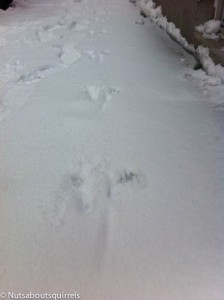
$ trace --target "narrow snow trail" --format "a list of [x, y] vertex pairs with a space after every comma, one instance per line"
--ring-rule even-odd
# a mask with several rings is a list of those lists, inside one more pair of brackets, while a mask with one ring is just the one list
[[221, 300], [223, 296], [223, 256], [222, 221], [223, 209], [218, 182], [220, 150], [216, 147], [220, 135], [215, 114], [210, 103], [185, 76], [195, 62], [155, 26], [147, 22], [142, 25], [138, 10], [126, 1], [95, 1], [23, 0], [21, 5], [0, 14], [0, 79], [0, 166], [0, 291], [66, 293], [80, 292], [81, 299], [92, 300], [140, 300]]

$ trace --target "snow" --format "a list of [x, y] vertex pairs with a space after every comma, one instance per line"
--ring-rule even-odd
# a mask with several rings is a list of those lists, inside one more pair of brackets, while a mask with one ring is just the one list
[[140, 11], [144, 16], [149, 17], [152, 21], [156, 23], [163, 29], [176, 41], [186, 50], [191, 53], [194, 53], [194, 46], [189, 44], [185, 38], [181, 35], [180, 29], [176, 27], [174, 23], [168, 21], [166, 17], [162, 15], [162, 10], [160, 5], [156, 7], [155, 3], [151, 0], [140, 0], [139, 4], [140, 10]]
[[206, 22], [202, 25], [199, 25], [197, 28], [199, 32], [204, 32], [208, 34], [217, 33], [220, 31], [221, 21], [219, 20], [210, 20]]
[[221, 26], [221, 21], [219, 20], [209, 20], [203, 24], [196, 26], [195, 29], [199, 32], [203, 33], [203, 35], [205, 38], [217, 40], [220, 38], [217, 34], [219, 33]]
[[[157, 24], [175, 41], [183, 47], [186, 51], [195, 56], [208, 76], [211, 76], [206, 79], [207, 84], [215, 85], [220, 84], [224, 82], [224, 74], [223, 67], [219, 65], [215, 65], [213, 61], [209, 55], [209, 49], [201, 45], [200, 45], [195, 49], [194, 45], [189, 44], [187, 40], [181, 35], [180, 29], [176, 27], [174, 23], [168, 22], [167, 17], [163, 16], [161, 6], [156, 7], [155, 3], [151, 0], [140, 0], [135, 3], [139, 3], [140, 11], [144, 16], [149, 17], [151, 21]], [[220, 29], [221, 21], [214, 20], [210, 20], [203, 25], [199, 25], [196, 30], [203, 33], [206, 38], [217, 39], [217, 33]], [[201, 78], [201, 79], [204, 84], [204, 73]]]
[[[22, 0], [7, 11], [0, 11], [0, 166], [0, 292], [79, 293], [82, 299], [93, 300], [126, 299], [159, 300], [222, 300], [224, 291], [223, 276], [224, 259], [223, 218], [223, 172], [224, 168], [223, 141], [223, 68], [213, 65], [206, 50], [199, 48], [199, 54], [207, 68], [207, 75], [203, 70], [193, 71], [195, 60], [172, 40], [156, 24], [142, 20], [138, 8], [123, 0], [75, 0]], [[162, 16], [160, 9], [154, 7], [160, 27], [171, 30], [176, 37], [180, 32]]]
[[208, 48], [202, 47], [204, 46], [199, 46], [196, 51], [197, 51], [197, 54], [208, 75], [210, 75], [216, 77], [218, 76], [217, 70], [218, 71], [216, 66], [212, 60], [209, 55], [209, 51]]
[[140, 1], [140, 5], [141, 13], [145, 15], [145, 16], [149, 16], [151, 15], [152, 17], [152, 13], [156, 10], [154, 10], [156, 5], [155, 4], [153, 1]]

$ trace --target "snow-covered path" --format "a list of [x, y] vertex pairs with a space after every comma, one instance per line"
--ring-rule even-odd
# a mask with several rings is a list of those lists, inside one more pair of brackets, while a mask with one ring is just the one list
[[195, 62], [155, 26], [148, 22], [142, 25], [138, 10], [124, 0], [109, 1], [35, 0], [23, 1], [21, 5], [0, 14], [0, 120], [0, 242], [0, 291], [29, 292], [79, 292], [83, 300], [221, 300], [224, 292], [223, 275], [224, 260], [223, 254], [221, 188], [219, 182], [221, 161], [218, 143], [221, 135], [212, 106], [208, 100], [189, 79], [189, 71]]

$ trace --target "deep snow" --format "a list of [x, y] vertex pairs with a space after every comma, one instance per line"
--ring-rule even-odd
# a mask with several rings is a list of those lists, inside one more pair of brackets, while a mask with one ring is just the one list
[[224, 264], [223, 223], [223, 109], [223, 88], [205, 74], [201, 71], [192, 71], [195, 62], [157, 26], [141, 18], [137, 9], [125, 0], [108, 1], [37, 0], [23, 1], [6, 12], [0, 12], [0, 106], [0, 210], [0, 291], [30, 292], [80, 292], [81, 299], [94, 300], [150, 300], [221, 300], [224, 294], [223, 271]]

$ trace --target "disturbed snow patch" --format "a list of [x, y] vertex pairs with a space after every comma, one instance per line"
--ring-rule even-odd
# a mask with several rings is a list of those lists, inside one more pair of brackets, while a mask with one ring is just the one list
[[120, 170], [114, 170], [105, 163], [97, 163], [95, 164], [81, 161], [74, 165], [73, 170], [63, 177], [61, 186], [56, 194], [55, 199], [53, 213], [50, 214], [48, 218], [48, 222], [55, 226], [62, 225], [65, 221], [66, 216], [69, 211], [73, 210], [72, 214], [81, 213], [90, 213], [100, 205], [108, 205], [110, 201], [114, 200], [119, 190], [124, 188], [127, 192], [131, 189], [135, 189], [144, 188], [146, 185], [146, 177], [143, 172], [136, 170], [131, 170], [127, 168], [120, 168]]
[[66, 65], [70, 65], [74, 63], [79, 60], [82, 56], [80, 52], [75, 49], [71, 46], [65, 46], [62, 48], [62, 52], [60, 56], [61, 61]]
[[87, 85], [83, 91], [82, 92], [82, 93], [74, 103], [74, 109], [75, 113], [81, 116], [82, 116], [87, 114], [93, 116], [93, 112], [98, 113], [103, 112], [106, 110], [113, 99], [113, 97], [117, 95], [120, 91], [119, 87], [106, 85], [103, 83], [99, 83], [97, 84]]
[[48, 64], [41, 66], [27, 74], [24, 74], [20, 76], [17, 82], [18, 83], [27, 84], [31, 84], [36, 83], [45, 78], [55, 73], [56, 71], [56, 66], [55, 66], [52, 64]]

